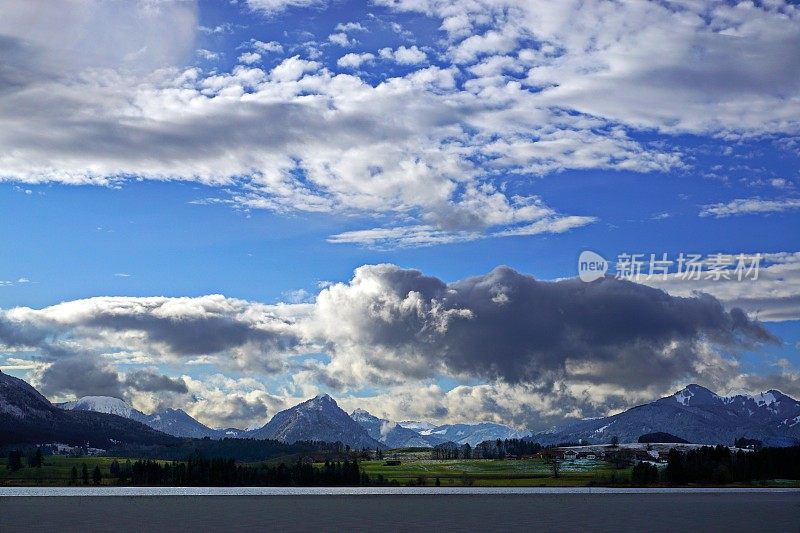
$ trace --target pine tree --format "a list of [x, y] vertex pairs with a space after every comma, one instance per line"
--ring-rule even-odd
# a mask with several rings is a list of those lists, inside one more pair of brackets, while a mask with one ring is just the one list
[[73, 465], [71, 470], [70, 477], [70, 485], [74, 486], [77, 485], [77, 481], [78, 475], [76, 466]]
[[92, 476], [94, 485], [96, 486], [100, 485], [102, 479], [102, 475], [100, 470], [99, 465], [96, 465], [93, 471], [93, 472]]
[[18, 450], [11, 450], [8, 455], [7, 469], [12, 472], [14, 472], [22, 468], [22, 453]]
[[88, 468], [85, 462], [82, 465], [82, 480], [84, 485], [88, 485], [89, 483], [89, 477]]

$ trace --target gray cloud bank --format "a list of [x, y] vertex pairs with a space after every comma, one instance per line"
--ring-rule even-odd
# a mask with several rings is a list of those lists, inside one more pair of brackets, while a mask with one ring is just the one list
[[574, 279], [553, 282], [541, 281], [502, 266], [485, 275], [447, 284], [438, 279], [386, 264], [359, 268], [350, 284], [337, 284], [323, 291], [317, 299], [312, 329], [321, 328], [318, 334], [329, 344], [334, 355], [330, 370], [345, 382], [356, 380], [358, 374], [390, 380], [397, 375], [420, 377], [441, 374], [498, 380], [510, 383], [534, 383], [566, 378], [641, 388], [651, 383], [666, 383], [695, 372], [710, 346], [732, 352], [778, 341], [760, 324], [751, 320], [739, 309], [726, 310], [713, 296], [673, 297], [662, 291], [634, 283], [607, 278], [587, 284]]
[[[415, 271], [386, 264], [359, 267], [350, 282], [334, 284], [320, 291], [314, 303], [268, 305], [215, 295], [196, 298], [144, 298], [104, 297], [72, 301], [41, 309], [17, 308], [0, 311], [0, 342], [7, 350], [32, 351], [47, 365], [40, 378], [47, 392], [95, 393], [125, 390], [184, 392], [180, 384], [161, 374], [135, 370], [119, 376], [113, 364], [183, 365], [194, 361], [214, 365], [221, 370], [268, 376], [284, 376], [300, 386], [312, 383], [347, 390], [448, 376], [544, 387], [563, 381], [638, 389], [654, 385], [665, 386], [686, 376], [697, 375], [718, 352], [731, 356], [778, 340], [738, 308], [725, 309], [713, 296], [674, 297], [656, 288], [608, 278], [587, 284], [576, 280], [542, 281], [501, 266], [487, 274], [450, 283]], [[329, 363], [297, 359], [316, 351], [330, 355]]]

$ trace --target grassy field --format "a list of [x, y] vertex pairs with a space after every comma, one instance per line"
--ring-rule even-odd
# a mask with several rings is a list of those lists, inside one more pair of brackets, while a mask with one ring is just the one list
[[[418, 484], [423, 478], [425, 485], [433, 486], [438, 476], [441, 486], [583, 486], [593, 484], [608, 484], [613, 474], [618, 483], [630, 480], [630, 469], [616, 470], [606, 463], [587, 461], [563, 464], [559, 479], [553, 478], [548, 466], [541, 460], [453, 460], [437, 461], [408, 456], [399, 466], [385, 466], [383, 461], [361, 461], [361, 468], [375, 480], [380, 474], [388, 481], [396, 481], [403, 485]], [[102, 484], [110, 484], [115, 481], [110, 474], [109, 468], [115, 457], [70, 457], [54, 455], [44, 457], [44, 466], [37, 468], [25, 467], [15, 472], [10, 472], [6, 467], [6, 458], [0, 459], [0, 485], [28, 486], [65, 486], [69, 484], [71, 470], [74, 465], [78, 471], [78, 484], [82, 485], [81, 474], [83, 463], [87, 465], [90, 477], [95, 466], [99, 466], [103, 479]], [[121, 464], [126, 459], [117, 459]]]
[[[361, 468], [376, 482], [381, 475], [386, 482], [396, 481], [403, 486], [416, 485], [434, 486], [437, 477], [442, 487], [477, 486], [516, 486], [523, 487], [560, 486], [571, 487], [630, 483], [631, 469], [616, 469], [609, 463], [587, 460], [569, 461], [563, 462], [559, 478], [554, 478], [548, 465], [542, 459], [510, 460], [431, 460], [423, 454], [403, 454], [399, 466], [385, 466], [385, 460], [360, 461]], [[69, 486], [71, 469], [74, 465], [78, 472], [78, 485], [82, 485], [81, 474], [83, 463], [87, 466], [89, 473], [89, 484], [92, 485], [92, 472], [95, 466], [99, 466], [102, 474], [102, 485], [115, 485], [117, 480], [110, 475], [109, 468], [115, 457], [71, 457], [57, 456], [44, 456], [44, 465], [38, 469], [25, 466], [12, 474], [6, 467], [7, 458], [0, 458], [0, 486]], [[799, 487], [800, 482], [792, 480], [770, 480], [751, 484], [732, 484], [728, 486], [758, 486]], [[116, 458], [122, 465], [126, 458]]]
[[423, 480], [425, 485], [434, 485], [437, 477], [442, 486], [584, 486], [594, 484], [608, 484], [613, 477], [617, 482], [628, 482], [630, 478], [630, 469], [617, 470], [607, 463], [596, 461], [583, 461], [565, 462], [562, 466], [559, 478], [554, 478], [548, 465], [541, 459], [517, 460], [445, 460], [413, 459], [396, 466], [386, 466], [384, 461], [363, 461], [360, 466], [375, 480], [380, 474], [388, 481], [396, 481], [403, 485], [411, 483], [418, 484]]
[[78, 474], [78, 484], [82, 485], [81, 475], [82, 465], [86, 464], [89, 474], [89, 483], [92, 484], [92, 473], [95, 467], [99, 465], [103, 479], [101, 484], [105, 485], [113, 482], [109, 469], [112, 462], [116, 459], [121, 465], [128, 459], [122, 458], [89, 456], [79, 457], [70, 457], [58, 455], [45, 455], [43, 467], [28, 467], [25, 458], [23, 458], [23, 468], [15, 472], [11, 472], [6, 468], [7, 458], [0, 458], [0, 485], [25, 486], [64, 486], [69, 485], [72, 466], [76, 466]]

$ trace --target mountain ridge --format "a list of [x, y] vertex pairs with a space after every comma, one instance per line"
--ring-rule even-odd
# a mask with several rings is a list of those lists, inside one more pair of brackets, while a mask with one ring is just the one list
[[736, 438], [743, 437], [758, 439], [769, 445], [786, 446], [800, 441], [800, 402], [776, 389], [753, 395], [736, 394], [728, 396], [721, 396], [706, 388], [696, 384], [690, 384], [671, 395], [629, 409], [615, 415], [578, 421], [553, 430], [534, 433], [530, 438], [545, 444], [555, 444], [561, 442], [571, 442], [604, 443], [616, 436], [622, 442], [634, 442], [643, 434], [658, 432], [670, 433], [694, 443], [723, 444], [732, 444]]
[[153, 429], [139, 422], [111, 414], [88, 411], [72, 411], [62, 409], [54, 405], [29, 384], [23, 380], [6, 374], [0, 371], [0, 445], [6, 444], [56, 442], [72, 445], [89, 445], [93, 447], [104, 448], [122, 443], [150, 445], [177, 443], [176, 438]]
[[154, 442], [175, 437], [272, 439], [286, 442], [309, 441], [341, 442], [355, 448], [429, 447], [446, 442], [475, 445], [486, 440], [525, 438], [547, 444], [566, 442], [605, 443], [616, 437], [622, 442], [636, 442], [640, 436], [652, 433], [667, 433], [695, 443], [728, 444], [741, 437], [760, 440], [769, 446], [786, 446], [800, 443], [800, 402], [776, 389], [755, 393], [740, 390], [723, 397], [698, 384], [691, 384], [670, 395], [611, 416], [580, 420], [551, 430], [527, 434], [512, 427], [490, 422], [433, 425], [424, 421], [393, 422], [377, 417], [362, 409], [356, 409], [348, 416], [328, 394], [322, 394], [277, 413], [263, 426], [250, 430], [208, 428], [181, 409], [166, 409], [147, 416], [118, 398], [90, 396], [55, 406], [25, 381], [0, 372], [0, 430], [0, 443], [13, 438], [44, 439], [52, 438], [68, 444], [94, 442], [105, 444], [117, 439], [113, 434], [123, 435], [132, 442]]
[[290, 443], [301, 441], [315, 441], [340, 442], [355, 449], [368, 449], [387, 448], [384, 444], [370, 437], [368, 432], [339, 407], [335, 400], [326, 394], [322, 394], [277, 413], [261, 428], [246, 432], [243, 436], [247, 438], [272, 439]]
[[62, 409], [74, 411], [88, 411], [111, 414], [140, 422], [153, 429], [176, 437], [187, 438], [206, 438], [219, 439], [227, 437], [226, 432], [232, 430], [218, 430], [210, 428], [195, 419], [181, 409], [168, 408], [149, 414], [145, 414], [137, 410], [119, 398], [107, 396], [84, 396], [75, 401], [56, 404]]

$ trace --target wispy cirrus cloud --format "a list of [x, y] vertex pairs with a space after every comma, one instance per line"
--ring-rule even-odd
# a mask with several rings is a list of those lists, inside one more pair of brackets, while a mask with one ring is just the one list
[[736, 199], [726, 203], [720, 203], [704, 205], [700, 212], [700, 217], [708, 217], [723, 218], [733, 216], [763, 214], [778, 213], [800, 209], [800, 198], [784, 198], [771, 200], [756, 197], [752, 198]]

